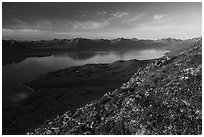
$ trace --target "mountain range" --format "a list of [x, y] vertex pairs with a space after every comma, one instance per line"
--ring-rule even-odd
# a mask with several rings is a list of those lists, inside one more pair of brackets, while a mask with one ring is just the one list
[[126, 50], [137, 49], [135, 50], [142, 49], [149, 49], [153, 48], [171, 50], [175, 50], [182, 49], [185, 45], [185, 47], [189, 47], [193, 43], [202, 38], [200, 37], [196, 38], [184, 40], [169, 38], [164, 38], [156, 40], [151, 40], [137, 39], [135, 38], [131, 39], [119, 38], [110, 40], [104, 39], [88, 39], [84, 38], [66, 39], [40, 40], [42, 41], [22, 41], [8, 40], [4, 40], [2, 41], [3, 49], [3, 56], [7, 56], [12, 54], [28, 52], [44, 52], [66, 50], [119, 50]]

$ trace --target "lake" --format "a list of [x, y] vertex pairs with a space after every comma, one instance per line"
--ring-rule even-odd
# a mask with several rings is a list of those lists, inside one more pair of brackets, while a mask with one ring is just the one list
[[3, 76], [2, 85], [2, 92], [3, 99], [2, 97], [3, 104], [7, 104], [16, 102], [21, 100], [29, 96], [32, 92], [31, 90], [23, 86], [22, 83], [26, 82], [31, 81], [39, 77], [39, 75], [43, 74], [60, 69], [62, 69], [74, 66], [78, 66], [88, 64], [113, 63], [112, 62], [119, 60], [126, 60], [135, 59], [142, 60], [158, 58], [163, 56], [167, 51], [162, 50], [148, 49], [148, 50], [126, 51], [114, 51], [92, 52], [71, 52], [64, 54], [58, 54], [45, 57], [29, 57], [17, 63], [3, 65], [2, 70], [2, 78]]

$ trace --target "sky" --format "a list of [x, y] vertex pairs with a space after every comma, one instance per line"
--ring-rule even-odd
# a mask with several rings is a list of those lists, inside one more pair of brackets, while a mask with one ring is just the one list
[[182, 39], [188, 39], [202, 36], [202, 2], [190, 2], [180, 3], [176, 2], [170, 3], [165, 2], [161, 3], [157, 2], [152, 3], [148, 2], [143, 3], [139, 2], [99, 2], [75, 2], [77, 3], [71, 2], [48, 3], [37, 2], [33, 3], [29, 2], [25, 3], [15, 2], [2, 2], [2, 39], [27, 40], [47, 40], [56, 38], [59, 39], [67, 39], [79, 37], [94, 39], [103, 38], [103, 39], [126, 38], [153, 39], [167, 38], [168, 37]]

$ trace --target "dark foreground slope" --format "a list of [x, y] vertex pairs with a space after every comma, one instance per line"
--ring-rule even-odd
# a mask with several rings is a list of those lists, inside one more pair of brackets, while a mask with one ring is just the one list
[[157, 60], [134, 74], [127, 83], [125, 83], [119, 88], [111, 92], [106, 93], [101, 99], [78, 109], [74, 112], [67, 112], [60, 116], [46, 122], [38, 128], [32, 131], [28, 132], [28, 134], [201, 134], [202, 126], [202, 82], [202, 54], [201, 41], [200, 41], [189, 49], [182, 52], [176, 56], [170, 58], [166, 57]]
[[69, 110], [74, 110], [79, 107], [83, 106], [88, 103], [96, 99], [100, 98], [107, 92], [115, 89], [128, 80], [139, 68], [144, 67], [148, 63], [153, 61], [149, 60], [145, 60], [141, 61], [137, 60], [132, 60], [128, 61], [119, 61], [109, 64], [90, 64], [56, 71], [43, 75], [39, 79], [25, 84], [28, 86], [35, 90], [35, 91], [30, 97], [26, 99], [11, 105], [3, 108], [2, 118], [3, 120], [3, 134], [24, 134], [33, 128], [36, 128], [41, 125], [45, 121], [49, 119], [53, 118], [64, 113]]

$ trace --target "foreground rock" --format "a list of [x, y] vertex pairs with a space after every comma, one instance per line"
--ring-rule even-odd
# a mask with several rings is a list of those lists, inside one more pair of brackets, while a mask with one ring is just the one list
[[202, 43], [200, 41], [190, 48], [173, 57], [164, 57], [155, 61], [151, 64], [140, 70], [132, 76], [128, 82], [123, 84], [121, 87], [113, 91], [107, 93], [100, 99], [80, 108], [73, 112], [68, 111], [62, 115], [58, 116], [55, 118], [47, 121], [38, 128], [27, 133], [28, 134], [151, 134], [149, 135], [158, 134], [202, 134], [202, 49]]
[[110, 91], [115, 89], [128, 80], [139, 68], [143, 67], [152, 60], [137, 61], [139, 60], [132, 60], [128, 61], [118, 61], [111, 64], [92, 64], [60, 70], [43, 75], [38, 79], [34, 81], [25, 84], [36, 91], [28, 98], [10, 106], [3, 108], [2, 119], [3, 117], [3, 134], [24, 134], [33, 128], [36, 128], [42, 124], [47, 120], [55, 117], [64, 113], [69, 110], [72, 111], [92, 101], [102, 97], [106, 92]]

